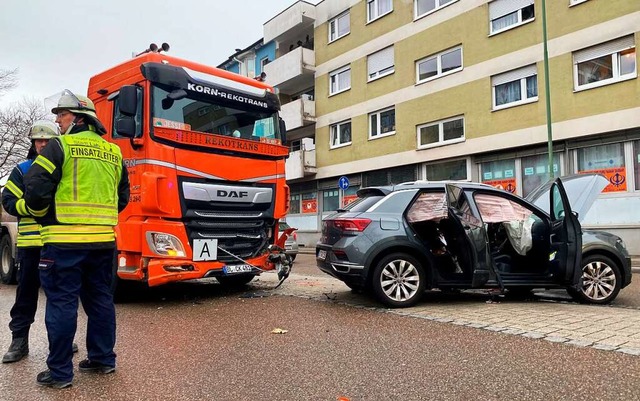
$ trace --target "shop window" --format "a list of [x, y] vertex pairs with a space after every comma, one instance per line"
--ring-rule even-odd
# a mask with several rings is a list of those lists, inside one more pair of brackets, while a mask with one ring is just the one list
[[632, 79], [637, 77], [636, 59], [636, 52], [634, 36], [630, 35], [616, 40], [575, 52], [573, 56], [574, 62], [574, 83], [575, 89], [587, 89], [621, 81], [628, 79]]
[[350, 66], [346, 66], [341, 68], [330, 73], [330, 79], [329, 77], [330, 87], [329, 95], [333, 95], [350, 89], [350, 85], [351, 81], [350, 72], [351, 74]]
[[515, 162], [514, 158], [507, 160], [503, 160], [499, 161], [487, 162], [481, 164], [481, 182], [512, 193], [516, 193], [517, 189], [516, 185]]
[[577, 151], [578, 161], [578, 173], [598, 173], [602, 174], [608, 179], [610, 183], [602, 192], [619, 192], [627, 190], [627, 185], [624, 152], [624, 147], [622, 143], [601, 145], [578, 149]]
[[351, 138], [351, 121], [347, 121], [336, 124], [330, 126], [330, 147], [335, 148], [350, 144], [352, 139]]
[[308, 192], [302, 194], [302, 200], [301, 204], [302, 208], [302, 214], [316, 214], [318, 209], [317, 208], [317, 197], [316, 192]]
[[300, 204], [301, 199], [301, 195], [299, 194], [292, 194], [290, 198], [290, 209], [289, 213], [292, 214], [297, 214], [301, 213], [301, 202]]
[[468, 180], [467, 167], [467, 162], [466, 158], [461, 160], [456, 160], [442, 163], [430, 164], [426, 166], [426, 177], [428, 181], [460, 180]]
[[323, 212], [334, 211], [339, 208], [339, 193], [338, 189], [333, 189], [329, 190], [323, 190]]
[[[536, 156], [523, 157], [521, 160], [522, 186], [522, 192], [523, 196], [526, 196], [539, 186], [546, 182], [550, 179], [549, 170], [549, 163], [548, 154], [534, 155]], [[558, 177], [561, 175], [560, 162], [560, 156], [557, 154], [553, 154], [553, 172], [554, 177]]]
[[418, 144], [418, 148], [425, 148], [464, 141], [464, 117], [456, 117], [448, 119], [417, 126]]
[[369, 138], [373, 139], [384, 136], [395, 134], [395, 108], [390, 108], [386, 109], [373, 113], [369, 114]]
[[346, 35], [350, 32], [350, 15], [349, 11], [347, 11], [329, 21], [329, 37], [328, 41], [331, 42], [336, 40]]
[[462, 70], [462, 47], [458, 47], [426, 58], [416, 62], [416, 82], [421, 83], [447, 75]]

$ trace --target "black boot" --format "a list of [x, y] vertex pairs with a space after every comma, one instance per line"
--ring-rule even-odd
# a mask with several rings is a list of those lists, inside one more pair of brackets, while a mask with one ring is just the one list
[[20, 360], [25, 357], [29, 353], [28, 340], [25, 336], [21, 338], [14, 338], [6, 354], [3, 356], [2, 363], [9, 363], [16, 362]]

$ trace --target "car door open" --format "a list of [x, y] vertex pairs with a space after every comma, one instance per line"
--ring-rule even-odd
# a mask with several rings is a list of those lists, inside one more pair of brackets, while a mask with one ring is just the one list
[[579, 287], [582, 274], [580, 264], [581, 260], [582, 238], [581, 226], [577, 215], [572, 212], [567, 195], [560, 179], [556, 179], [551, 188], [550, 193], [550, 216], [552, 220], [552, 226], [550, 242], [552, 253], [549, 258], [553, 266], [552, 271], [558, 281], [563, 284], [569, 284], [578, 289]]

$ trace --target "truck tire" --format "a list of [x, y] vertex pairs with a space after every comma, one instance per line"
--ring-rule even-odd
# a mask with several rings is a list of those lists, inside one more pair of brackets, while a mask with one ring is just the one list
[[17, 281], [17, 270], [16, 266], [15, 261], [12, 254], [12, 244], [9, 235], [6, 234], [1, 237], [0, 242], [0, 281], [5, 284], [15, 284]]

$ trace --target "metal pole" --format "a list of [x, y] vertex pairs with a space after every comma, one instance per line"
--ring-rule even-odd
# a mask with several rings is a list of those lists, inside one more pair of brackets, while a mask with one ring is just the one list
[[543, 39], [544, 59], [544, 78], [545, 88], [546, 118], [548, 141], [548, 152], [549, 174], [550, 179], [554, 179], [553, 164], [553, 137], [552, 132], [551, 109], [549, 74], [549, 62], [548, 58], [547, 35], [546, 12], [546, 0], [541, 0], [542, 8]]

